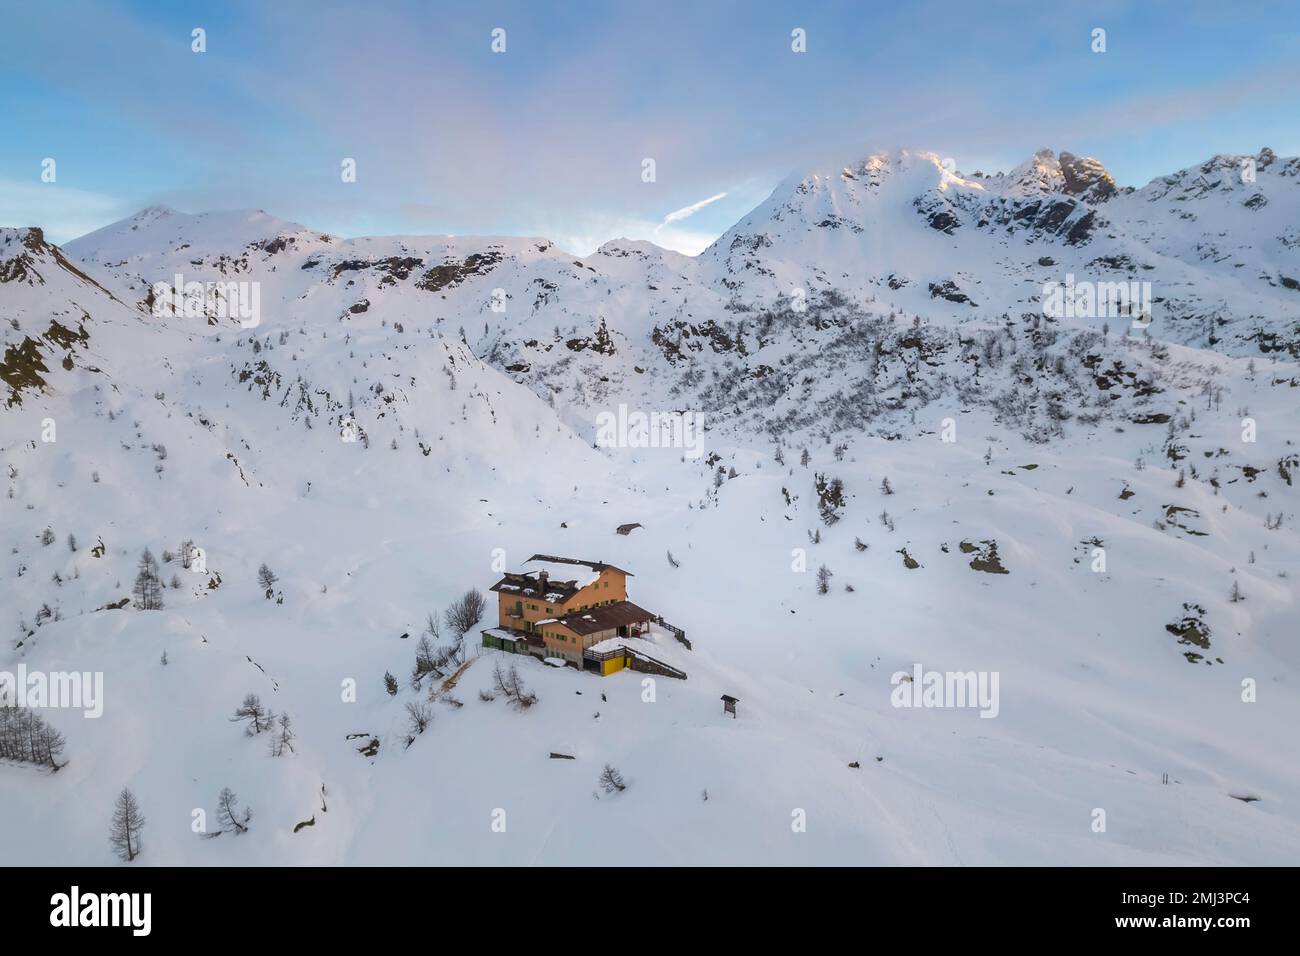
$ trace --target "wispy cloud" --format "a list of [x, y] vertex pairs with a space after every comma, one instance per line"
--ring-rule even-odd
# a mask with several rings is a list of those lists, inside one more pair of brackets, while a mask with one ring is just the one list
[[669, 213], [660, 224], [656, 231], [672, 223], [688, 218], [705, 207], [726, 197], [729, 193], [721, 192], [695, 203]]

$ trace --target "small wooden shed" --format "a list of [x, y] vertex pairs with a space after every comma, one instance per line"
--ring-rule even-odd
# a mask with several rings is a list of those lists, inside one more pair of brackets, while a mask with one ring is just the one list
[[724, 706], [724, 713], [730, 713], [735, 720], [736, 714], [736, 706], [738, 699], [729, 695], [724, 695], [720, 696]]

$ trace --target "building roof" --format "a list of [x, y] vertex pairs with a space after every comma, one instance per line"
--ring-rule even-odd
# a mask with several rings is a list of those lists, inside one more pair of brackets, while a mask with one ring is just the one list
[[572, 613], [555, 620], [555, 623], [580, 636], [616, 628], [624, 625], [654, 620], [654, 614], [628, 601], [613, 604]]
[[551, 605], [562, 605], [576, 594], [582, 587], [575, 581], [557, 581], [548, 579], [544, 589], [537, 577], [526, 574], [507, 572], [503, 578], [488, 590], [523, 596], [536, 600], [542, 600]]
[[524, 563], [528, 564], [536, 562], [540, 563], [578, 566], [588, 568], [598, 574], [606, 569], [614, 570], [629, 576], [633, 576], [630, 572], [613, 565], [598, 561], [591, 561], [541, 554], [535, 554]]
[[[595, 581], [604, 570], [609, 569], [631, 576], [629, 572], [608, 564], [547, 555], [535, 554], [524, 564], [535, 566], [520, 572], [506, 572], [503, 578], [489, 589], [493, 591], [525, 596], [554, 605], [563, 605], [580, 590]], [[544, 573], [546, 577], [544, 588], [541, 581]]]

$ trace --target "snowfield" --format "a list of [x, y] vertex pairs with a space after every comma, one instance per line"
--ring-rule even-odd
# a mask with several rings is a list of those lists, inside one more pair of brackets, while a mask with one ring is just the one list
[[[1243, 157], [1218, 157], [1135, 190], [1117, 186], [1097, 162], [1043, 152], [1004, 176], [954, 172], [929, 153], [902, 151], [795, 176], [697, 259], [623, 240], [578, 260], [543, 239], [448, 237], [336, 238], [257, 212], [187, 214], [156, 207], [57, 249], [26, 223], [0, 230], [0, 464], [5, 480], [0, 671], [102, 673], [103, 716], [41, 709], [66, 739], [58, 770], [0, 761], [6, 863], [115, 865], [107, 830], [115, 796], [129, 786], [147, 818], [140, 865], [343, 865], [347, 864], [1276, 865], [1300, 859], [1300, 692], [1300, 537], [1295, 506], [1300, 465], [1300, 161], [1259, 153], [1253, 183], [1238, 177]], [[646, 652], [689, 674], [685, 681], [624, 670], [605, 678], [478, 646], [480, 630], [497, 625], [495, 596], [445, 673], [409, 682], [424, 621], [538, 553], [603, 561], [631, 571], [628, 599], [687, 631], [691, 650], [657, 627]], [[1152, 324], [1135, 329], [1129, 315], [1049, 318], [1039, 308], [1044, 282], [1079, 280], [1151, 282]], [[596, 416], [623, 403], [636, 411], [705, 414], [704, 451], [597, 443]], [[182, 280], [258, 282], [261, 313], [248, 329], [207, 300], [203, 318], [154, 313], [150, 291]], [[997, 707], [898, 707], [899, 674], [996, 674]], [[292, 751], [278, 757], [231, 716], [248, 693], [293, 722]], [[144, 611], [130, 601], [143, 549], [159, 559], [164, 608]], [[223, 786], [252, 811], [248, 832], [213, 835]], [[495, 688], [495, 669], [513, 667], [538, 702], [520, 709]], [[182, 542], [202, 548], [203, 572], [182, 568]], [[614, 766], [627, 789], [606, 793], [597, 778]], [[407, 705], [428, 708], [428, 728], [413, 733]], [[269, 600], [257, 578], [262, 564], [278, 575]]]

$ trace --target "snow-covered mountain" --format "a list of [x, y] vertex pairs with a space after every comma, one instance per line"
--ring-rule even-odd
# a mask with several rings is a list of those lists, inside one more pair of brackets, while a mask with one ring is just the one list
[[892, 309], [959, 320], [1040, 311], [1043, 284], [1073, 275], [1095, 281], [1150, 281], [1163, 339], [1253, 355], [1257, 331], [1265, 326], [1279, 338], [1268, 343], [1296, 355], [1300, 296], [1295, 282], [1300, 263], [1295, 224], [1300, 220], [1300, 159], [1280, 160], [1265, 148], [1257, 157], [1220, 156], [1136, 190], [1120, 190], [1099, 162], [1044, 150], [1006, 175], [959, 174], [931, 153], [880, 154], [843, 169], [791, 178], [700, 257], [723, 270], [716, 281], [746, 301], [774, 298], [795, 288], [834, 289], [872, 297]]
[[[13, 630], [0, 647], [0, 669], [102, 672], [103, 717], [49, 711], [68, 744], [58, 773], [0, 764], [0, 807], [28, 823], [10, 851], [21, 862], [109, 862], [105, 827], [115, 793], [129, 784], [149, 817], [145, 863], [1028, 863], [1274, 863], [1300, 851], [1300, 782], [1288, 737], [1299, 716], [1295, 509], [1300, 371], [1300, 159], [1222, 156], [1136, 189], [1119, 186], [1097, 160], [1044, 150], [1006, 174], [961, 173], [931, 153], [904, 150], [793, 177], [696, 259], [623, 239], [580, 259], [539, 238], [421, 236], [341, 239], [256, 211], [186, 214], [157, 206], [58, 248], [32, 228], [0, 229], [1, 446], [8, 562], [0, 590]], [[511, 657], [541, 700], [523, 713], [490, 699], [496, 659], [470, 631], [467, 668], [413, 690], [406, 681], [425, 616], [537, 552], [608, 561], [634, 572], [632, 599], [689, 631], [691, 651], [659, 631], [653, 653], [690, 677], [657, 680], [651, 696], [631, 671], [603, 678]], [[998, 710], [894, 707], [894, 674], [924, 669], [999, 675]], [[599, 418], [618, 408], [705, 415], [704, 452], [597, 443]], [[1045, 314], [1045, 286], [1149, 282], [1150, 323], [1097, 309]], [[275, 758], [227, 718], [248, 692], [295, 722], [294, 752]], [[201, 840], [190, 822], [228, 785], [255, 811], [250, 834]], [[129, 606], [138, 557], [146, 546], [162, 559], [164, 609]], [[411, 742], [405, 706], [429, 695], [434, 723]], [[620, 795], [592, 795], [604, 764], [616, 765], [631, 785]], [[202, 574], [180, 567], [183, 541], [203, 548]], [[279, 576], [270, 601], [256, 578], [263, 563]], [[737, 720], [720, 714], [721, 693], [741, 698]]]

